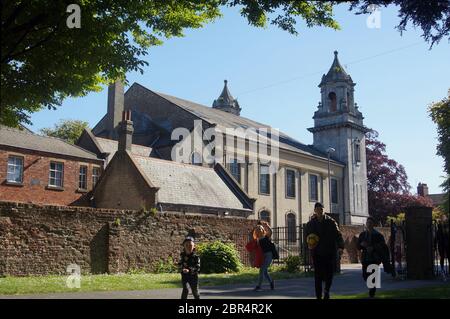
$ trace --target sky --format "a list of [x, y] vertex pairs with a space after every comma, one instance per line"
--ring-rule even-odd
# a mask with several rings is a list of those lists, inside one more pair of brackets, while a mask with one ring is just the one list
[[[224, 8], [223, 17], [201, 29], [187, 30], [184, 37], [168, 39], [162, 46], [151, 48], [145, 59], [149, 64], [142, 74], [135, 72], [126, 74], [129, 84], [136, 82], [150, 89], [210, 106], [222, 91], [224, 78], [228, 80], [228, 87], [242, 108], [241, 115], [276, 128], [306, 144], [312, 144], [312, 134], [306, 129], [313, 126], [313, 115], [320, 100], [320, 91], [318, 87], [322, 74], [327, 72], [333, 60], [333, 51], [338, 50], [340, 61], [355, 83], [355, 99], [364, 117], [364, 125], [379, 132], [379, 139], [386, 144], [388, 156], [405, 166], [412, 192], [416, 194], [416, 187], [419, 182], [427, 183], [430, 193], [441, 193], [440, 185], [443, 180], [443, 159], [436, 155], [437, 136], [436, 127], [427, 114], [427, 105], [445, 98], [450, 87], [450, 46], [446, 38], [432, 48], [421, 38], [421, 30], [409, 26], [402, 36], [395, 28], [399, 21], [395, 7], [380, 8], [380, 28], [368, 28], [367, 23], [368, 15], [355, 15], [347, 10], [347, 4], [336, 7], [335, 16], [341, 27], [340, 31], [319, 27], [307, 28], [300, 20], [298, 25], [299, 35], [294, 36], [273, 26], [259, 28], [251, 27], [235, 8]], [[36, 132], [45, 127], [51, 127], [62, 119], [77, 119], [87, 121], [92, 128], [106, 113], [107, 103], [107, 89], [100, 92], [93, 92], [82, 98], [69, 98], [56, 110], [43, 110], [30, 116], [33, 124], [30, 128]]]

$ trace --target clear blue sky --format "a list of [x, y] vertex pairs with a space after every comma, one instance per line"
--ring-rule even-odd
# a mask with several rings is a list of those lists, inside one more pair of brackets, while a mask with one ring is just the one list
[[[295, 36], [271, 26], [265, 29], [259, 29], [249, 26], [236, 9], [224, 9], [224, 17], [202, 29], [187, 31], [185, 38], [172, 38], [159, 47], [152, 48], [145, 60], [150, 63], [143, 75], [136, 73], [126, 74], [130, 84], [137, 82], [151, 89], [210, 106], [223, 89], [223, 80], [228, 79], [231, 93], [237, 97], [242, 108], [241, 115], [272, 126], [307, 144], [312, 144], [312, 134], [305, 130], [313, 125], [312, 117], [320, 98], [319, 84], [322, 74], [327, 72], [332, 62], [334, 50], [338, 50], [340, 61], [357, 84], [355, 88], [355, 99], [365, 117], [365, 125], [380, 132], [380, 140], [387, 144], [387, 154], [405, 166], [414, 193], [418, 182], [427, 182], [431, 193], [441, 192], [439, 185], [442, 181], [443, 169], [443, 160], [435, 154], [437, 139], [436, 128], [426, 112], [428, 103], [444, 98], [450, 85], [450, 47], [446, 38], [431, 50], [420, 36], [421, 32], [410, 26], [403, 36], [394, 28], [398, 21], [395, 8], [381, 9], [381, 29], [369, 29], [366, 24], [366, 16], [349, 13], [345, 4], [336, 9], [336, 18], [343, 29], [339, 31], [323, 28], [305, 28], [303, 22], [299, 26], [300, 36]], [[93, 127], [106, 112], [107, 91], [92, 93], [83, 98], [67, 99], [57, 111], [44, 110], [32, 115], [33, 131], [52, 126], [61, 119], [79, 119], [88, 121]]]

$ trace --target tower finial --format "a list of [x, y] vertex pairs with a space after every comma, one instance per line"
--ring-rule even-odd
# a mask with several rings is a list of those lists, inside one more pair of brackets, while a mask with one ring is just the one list
[[335, 57], [337, 58], [338, 52], [336, 49], [334, 52]]
[[224, 82], [225, 86], [227, 86], [228, 81], [225, 79]]

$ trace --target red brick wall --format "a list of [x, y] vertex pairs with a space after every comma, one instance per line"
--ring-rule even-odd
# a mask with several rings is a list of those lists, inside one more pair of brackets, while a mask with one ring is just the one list
[[[88, 161], [84, 162], [60, 156], [51, 157], [34, 152], [19, 152], [11, 150], [0, 150], [0, 201], [12, 201], [33, 203], [40, 204], [67, 205], [74, 205], [87, 193], [78, 191], [79, 175], [79, 169], [80, 165], [88, 165], [87, 180], [88, 191], [92, 189], [92, 170], [94, 166], [101, 167], [103, 162]], [[9, 185], [6, 183], [8, 156], [11, 155], [24, 157], [23, 186]], [[55, 190], [47, 189], [49, 181], [49, 169], [51, 161], [64, 162], [64, 177], [63, 186], [64, 190]]]

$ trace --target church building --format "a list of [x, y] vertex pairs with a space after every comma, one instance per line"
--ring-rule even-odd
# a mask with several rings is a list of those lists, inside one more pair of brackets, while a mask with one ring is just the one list
[[[334, 60], [328, 73], [324, 74], [319, 85], [321, 100], [313, 116], [314, 126], [308, 129], [313, 135], [313, 145], [306, 145], [279, 131], [276, 132], [277, 162], [275, 169], [265, 161], [253, 161], [249, 145], [256, 142], [246, 136], [224, 136], [222, 149], [223, 157], [221, 163], [253, 204], [252, 211], [247, 218], [268, 220], [273, 227], [295, 227], [308, 221], [313, 212], [315, 203], [319, 201], [324, 204], [325, 212], [331, 213], [341, 224], [363, 224], [368, 216], [366, 155], [365, 150], [365, 134], [368, 130], [363, 123], [363, 117], [354, 98], [355, 83], [339, 62], [337, 51], [334, 51]], [[258, 136], [264, 130], [272, 132], [270, 126], [241, 116], [241, 111], [246, 108], [232, 96], [226, 80], [219, 98], [212, 100], [212, 107], [154, 91], [137, 83], [132, 84], [124, 94], [124, 84], [117, 82], [109, 86], [107, 112], [92, 130], [85, 132], [84, 137], [78, 141], [78, 145], [96, 153], [100, 152], [99, 141], [105, 145], [107, 140], [118, 140], [123, 111], [131, 111], [133, 126], [132, 143], [148, 148], [147, 157], [172, 161], [173, 149], [181, 141], [172, 138], [175, 129], [183, 128], [193, 133], [196, 129], [196, 123], [201, 123], [200, 131], [204, 132], [210, 129], [225, 132], [229, 129], [254, 129]], [[194, 151], [189, 155], [190, 164], [214, 168], [216, 163], [205, 163], [202, 151]], [[158, 165], [158, 161], [144, 160], [141, 153], [140, 158], [147, 166]], [[246, 146], [242, 154], [235, 146], [240, 143]], [[209, 141], [204, 141], [202, 147], [206, 147]], [[237, 161], [238, 155], [245, 160]]]

